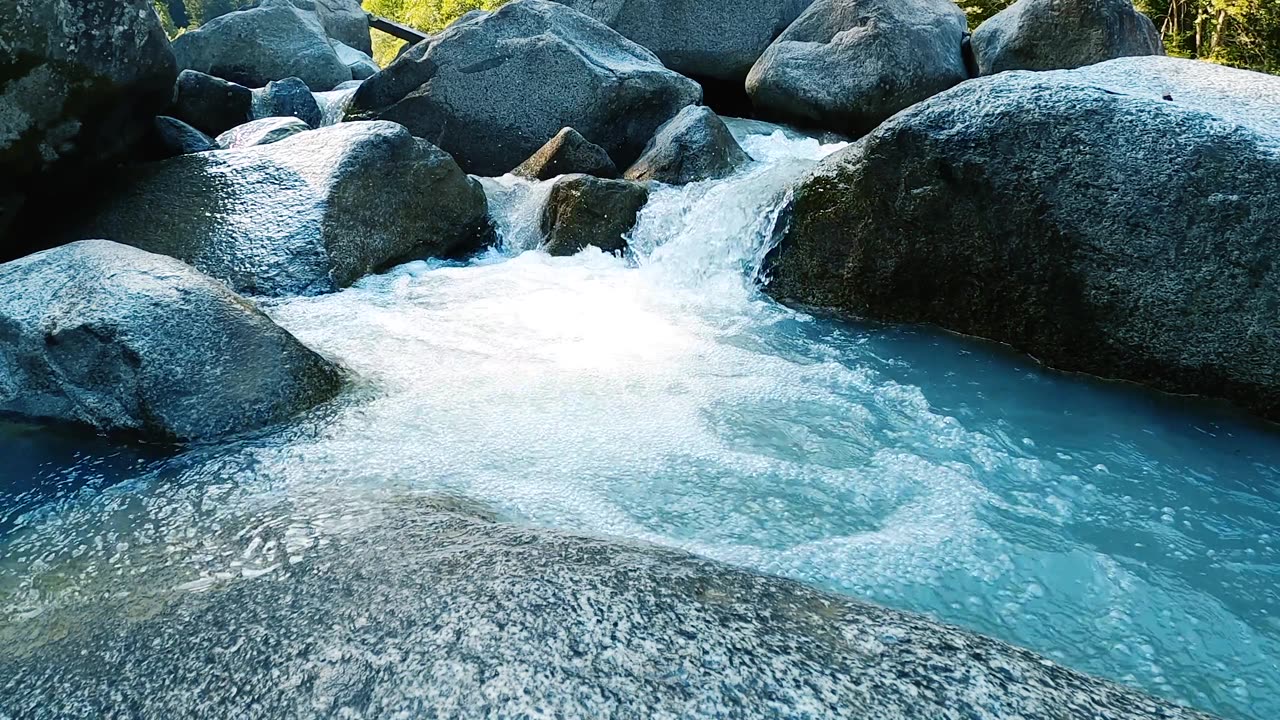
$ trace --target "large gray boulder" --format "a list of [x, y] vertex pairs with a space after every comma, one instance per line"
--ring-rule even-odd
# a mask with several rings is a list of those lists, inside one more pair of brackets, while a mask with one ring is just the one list
[[1131, 0], [1019, 0], [1012, 5], [981, 24], [974, 33], [971, 42], [980, 75], [987, 75], [1010, 70], [1048, 70], [1077, 68], [1121, 57], [1165, 54], [1158, 30], [1149, 18], [1135, 9]]
[[879, 320], [928, 323], [1010, 344], [1055, 367], [1140, 382], [1170, 391], [1224, 397], [1269, 419], [1280, 420], [1280, 172], [1280, 78], [1188, 60], [1149, 57], [1116, 60], [1074, 71], [1004, 73], [964, 84], [894, 117], [861, 142], [829, 158], [792, 190], [773, 256], [771, 294]]
[[751, 161], [751, 157], [743, 150], [723, 121], [709, 108], [701, 106], [688, 106], [658, 130], [638, 160], [624, 173], [627, 179], [643, 182], [654, 181], [675, 185], [726, 177]]
[[0, 265], [0, 413], [38, 420], [81, 423], [105, 431], [129, 431], [160, 440], [202, 440], [274, 423], [332, 397], [342, 381], [338, 369], [302, 345], [253, 306], [223, 285], [177, 260], [108, 241], [92, 240], [70, 244]]
[[814, 0], [719, 0], [712, 2], [701, 0], [558, 0], [565, 4], [598, 19], [630, 39], [654, 52], [667, 67], [685, 75], [698, 78], [740, 83], [763, 52], [806, 8]]
[[340, 60], [347, 66], [351, 73], [351, 79], [359, 81], [371, 77], [381, 69], [369, 54], [334, 40], [332, 44]]
[[636, 158], [655, 130], [685, 106], [698, 102], [702, 92], [697, 84], [663, 67], [653, 54], [585, 15], [549, 0], [515, 0], [493, 13], [477, 13], [459, 21], [431, 39], [414, 47], [388, 68], [364, 82], [352, 100], [347, 117], [392, 120], [445, 149], [471, 174], [498, 176], [513, 170], [567, 124], [607, 151], [618, 166], [626, 166]]
[[[171, 49], [149, 0], [114, 0], [110, 2], [85, 2], [74, 0], [0, 0], [0, 197], [19, 198], [41, 182], [36, 178], [49, 172], [59, 176], [48, 183], [58, 186], [60, 179], [127, 159], [152, 131], [152, 118], [167, 106], [177, 70]], [[21, 202], [0, 200], [0, 206], [17, 207]], [[0, 255], [9, 252], [0, 233]]]
[[818, 0], [773, 43], [754, 66], [747, 80], [747, 91], [758, 114], [768, 118], [826, 129], [853, 136], [861, 136], [895, 113], [968, 79], [962, 48], [967, 26], [966, 15], [952, 0]]
[[209, 151], [219, 149], [219, 144], [206, 134], [184, 122], [175, 118], [166, 116], [157, 116], [154, 121], [155, 132], [160, 148], [165, 157], [169, 157]]
[[173, 116], [213, 137], [252, 119], [254, 93], [247, 87], [192, 70], [184, 70], [179, 75], [175, 84], [171, 112]]
[[573, 128], [566, 126], [533, 155], [513, 171], [515, 175], [536, 180], [547, 180], [563, 175], [580, 173], [603, 178], [617, 178], [619, 173], [612, 160], [604, 149], [587, 140]]
[[[129, 569], [121, 586], [140, 591], [87, 593], [73, 602], [45, 603], [44, 611], [0, 627], [0, 676], [12, 678], [0, 712], [33, 720], [109, 716], [123, 704], [146, 718], [187, 717], [195, 696], [211, 716], [230, 718], [382, 716], [391, 708], [411, 718], [550, 718], [614, 720], [709, 717], [739, 720], [1209, 720], [1208, 716], [1063, 667], [1035, 653], [929, 619], [665, 549], [494, 522], [463, 502], [406, 492], [362, 499], [360, 524], [352, 531], [332, 532], [261, 577], [212, 581], [189, 562], [157, 560], [153, 542], [90, 551], [90, 558], [121, 553]], [[208, 555], [249, 555], [236, 531], [259, 517], [297, 517], [296, 500], [294, 505], [219, 521]]]
[[184, 156], [134, 169], [119, 190], [81, 233], [82, 237], [106, 237], [184, 260], [244, 293], [275, 296], [320, 293], [344, 287], [365, 275], [402, 260], [428, 256], [454, 257], [472, 253], [490, 239], [485, 197], [478, 182], [467, 177], [446, 153], [389, 122], [348, 123], [300, 134], [269, 145]]
[[369, 56], [373, 53], [368, 16], [362, 5], [361, 0], [292, 0], [295, 6], [305, 10], [312, 9], [317, 15], [328, 37]]
[[649, 192], [644, 185], [624, 180], [603, 179], [583, 174], [563, 176], [553, 184], [542, 214], [542, 230], [546, 240], [543, 248], [552, 256], [571, 256], [590, 246], [612, 253], [624, 251], [628, 246], [624, 236], [634, 228], [639, 213], [648, 200]]
[[312, 91], [326, 91], [352, 78], [351, 69], [339, 58], [315, 12], [298, 8], [288, 0], [264, 0], [260, 6], [223, 15], [194, 30], [182, 34], [172, 43], [180, 68], [194, 70], [250, 87], [262, 87], [272, 81], [290, 77], [300, 77]]

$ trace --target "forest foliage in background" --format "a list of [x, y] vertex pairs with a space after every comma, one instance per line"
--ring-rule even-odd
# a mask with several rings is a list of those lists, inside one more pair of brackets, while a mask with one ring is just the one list
[[[1280, 0], [1136, 0], [1136, 5], [1153, 20], [1160, 31], [1170, 55], [1199, 59], [1266, 72], [1280, 73]], [[430, 33], [438, 32], [466, 12], [477, 9], [492, 10], [506, 0], [364, 0], [365, 10]], [[153, 0], [171, 35], [243, 6], [253, 4], [253, 0]], [[1010, 4], [1015, 0], [959, 0], [974, 26]], [[394, 58], [402, 45], [400, 40], [374, 32], [375, 59], [384, 65]]]

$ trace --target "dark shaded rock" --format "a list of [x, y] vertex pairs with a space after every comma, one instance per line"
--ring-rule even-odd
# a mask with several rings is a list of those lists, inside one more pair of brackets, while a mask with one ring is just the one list
[[[86, 179], [86, 175], [127, 158], [151, 135], [153, 117], [167, 107], [176, 74], [174, 56], [149, 0], [113, 0], [109, 2], [84, 2], [76, 0], [0, 0], [0, 197], [50, 190], [59, 193], [66, 192], [65, 180]], [[8, 243], [0, 235], [0, 255], [9, 253]]]
[[157, 116], [154, 121], [156, 134], [162, 150], [170, 157], [221, 149], [217, 142], [204, 133], [177, 119], [165, 116]]
[[691, 106], [685, 108], [674, 118], [659, 129], [639, 159], [625, 173], [626, 178], [637, 181], [655, 181], [675, 185], [726, 177], [753, 160], [741, 147], [723, 121], [707, 107]]
[[346, 286], [369, 273], [406, 259], [430, 256], [457, 257], [474, 252], [490, 240], [486, 199], [478, 182], [466, 176], [447, 154], [390, 122], [347, 123], [304, 133], [270, 145], [185, 156], [137, 168], [119, 193], [81, 234], [114, 239], [181, 259], [243, 292], [274, 296], [328, 292]]
[[1280, 420], [1280, 261], [1280, 194], [1280, 78], [1193, 61], [1148, 57], [1117, 60], [1072, 71], [1005, 73], [964, 84], [896, 116], [859, 143], [830, 158], [793, 189], [773, 258], [771, 294], [879, 320], [928, 323], [1010, 344], [1055, 367], [1130, 380], [1171, 391], [1223, 397], [1272, 420]]
[[222, 149], [239, 149], [272, 144], [312, 129], [305, 121], [292, 117], [273, 117], [253, 121], [231, 129], [218, 136], [216, 141]]
[[553, 184], [542, 217], [542, 231], [546, 237], [545, 250], [553, 256], [572, 256], [591, 245], [611, 253], [624, 251], [628, 246], [624, 237], [635, 225], [638, 214], [648, 200], [648, 190], [642, 185], [630, 181], [603, 179], [581, 174], [563, 176]]
[[360, 81], [369, 78], [381, 70], [370, 55], [336, 41], [332, 44], [339, 58], [350, 69], [352, 80]]
[[1131, 0], [1020, 0], [980, 25], [972, 36], [972, 47], [980, 74], [987, 75], [1010, 70], [1047, 70], [1076, 68], [1126, 56], [1163, 55], [1164, 51], [1159, 33], [1152, 21], [1134, 8]]
[[515, 175], [537, 180], [547, 180], [563, 175], [579, 173], [604, 178], [617, 178], [620, 174], [605, 150], [582, 137], [575, 129], [566, 126], [531, 157], [513, 171]]
[[108, 241], [90, 240], [64, 246], [0, 265], [0, 413], [38, 420], [79, 422], [104, 431], [130, 431], [165, 441], [206, 439], [271, 424], [333, 397], [342, 380], [338, 369], [308, 349], [246, 301], [216, 281], [177, 260]]
[[216, 136], [232, 128], [252, 120], [253, 92], [247, 87], [192, 70], [184, 70], [179, 75], [175, 86], [171, 112], [173, 116], [212, 136]]
[[497, 176], [513, 170], [567, 124], [606, 150], [619, 166], [632, 162], [656, 129], [684, 106], [698, 102], [701, 92], [695, 83], [663, 67], [654, 55], [589, 17], [549, 0], [515, 0], [494, 13], [477, 13], [413, 48], [388, 68], [363, 83], [355, 95], [348, 117], [392, 120], [445, 149], [471, 174]]
[[598, 19], [640, 45], [654, 52], [666, 66], [687, 76], [732, 82], [740, 86], [752, 66], [765, 50], [806, 8], [813, 0], [718, 0], [712, 3], [701, 0], [558, 0], [565, 4]]
[[[0, 701], [0, 712], [37, 720], [83, 715], [107, 716], [123, 702], [143, 717], [182, 717], [197, 692], [203, 709], [217, 718], [291, 718], [300, 708], [393, 707], [410, 717], [626, 719], [720, 717], [738, 720], [1006, 720], [1208, 720], [1208, 716], [1075, 671], [1028, 651], [929, 619], [666, 549], [493, 522], [455, 499], [405, 494], [363, 511], [357, 531], [332, 533], [264, 578], [209, 583], [198, 593], [182, 588], [200, 575], [175, 562], [157, 562], [148, 544], [131, 543], [124, 555], [131, 584], [150, 593], [97, 593], [0, 627], [0, 672], [17, 692]], [[242, 555], [244, 522], [236, 518], [210, 545], [219, 553]], [[387, 647], [413, 648], [387, 662]], [[288, 514], [292, 508], [270, 508], [271, 517]], [[519, 677], [513, 686], [493, 679]]]
[[350, 70], [339, 58], [315, 13], [297, 8], [288, 0], [265, 0], [258, 7], [226, 14], [176, 38], [172, 46], [181, 68], [195, 70], [250, 87], [263, 87], [272, 81], [290, 77], [299, 77], [314, 91], [327, 91], [342, 82], [352, 79]]
[[772, 44], [755, 65], [747, 81], [747, 91], [759, 115], [773, 119], [819, 127], [854, 136], [861, 136], [895, 113], [969, 78], [962, 51], [967, 24], [965, 13], [951, 0], [818, 0]]
[[253, 113], [254, 119], [262, 119], [274, 117], [292, 117], [303, 121], [312, 128], [320, 127], [322, 120], [322, 113], [317, 101], [305, 83], [300, 78], [287, 78], [269, 83], [265, 87], [254, 91]]

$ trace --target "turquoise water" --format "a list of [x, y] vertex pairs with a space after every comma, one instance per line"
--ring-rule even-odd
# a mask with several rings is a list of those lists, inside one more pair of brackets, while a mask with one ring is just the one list
[[359, 381], [342, 399], [291, 424], [232, 442], [174, 453], [7, 425], [0, 433], [5, 479], [0, 485], [0, 629], [76, 611], [92, 598], [138, 592], [183, 593], [271, 578], [368, 517], [360, 510], [394, 498], [442, 493], [512, 521], [653, 542], [940, 618], [1040, 651], [1066, 664], [1231, 718], [1280, 718], [1280, 433], [1210, 403], [1162, 396], [1129, 386], [1052, 373], [997, 346], [923, 329], [856, 324], [780, 306], [758, 293], [755, 274], [780, 187], [832, 148], [775, 135], [746, 141], [759, 164], [729, 181], [658, 191], [642, 215], [628, 260], [589, 251], [573, 258], [547, 258], [526, 230], [543, 186], [486, 180], [503, 232], [503, 247], [470, 265], [410, 264], [336, 295], [272, 302], [269, 313], [306, 343], [350, 368]]

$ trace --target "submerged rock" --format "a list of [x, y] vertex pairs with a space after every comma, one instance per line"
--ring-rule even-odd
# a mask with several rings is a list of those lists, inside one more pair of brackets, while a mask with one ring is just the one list
[[342, 82], [352, 79], [351, 71], [338, 56], [315, 13], [298, 8], [288, 0], [264, 0], [259, 6], [226, 14], [211, 21], [198, 29], [183, 33], [174, 40], [173, 48], [181, 68], [195, 70], [250, 87], [262, 87], [273, 81], [291, 77], [301, 78], [313, 91], [327, 91]]
[[82, 237], [106, 237], [181, 259], [245, 293], [276, 296], [327, 292], [347, 286], [364, 275], [406, 259], [429, 256], [458, 257], [478, 250], [490, 239], [485, 196], [478, 182], [467, 177], [446, 153], [389, 122], [360, 122], [306, 132], [269, 145], [186, 156], [135, 168], [123, 181], [120, 189], [81, 233]]
[[1072, 71], [1005, 73], [961, 85], [893, 118], [864, 140], [828, 159], [793, 188], [773, 257], [771, 294], [887, 322], [931, 322], [955, 331], [1005, 342], [1059, 368], [1136, 381], [1169, 391], [1223, 397], [1270, 419], [1280, 420], [1280, 261], [1280, 200], [1280, 78], [1188, 60], [1150, 57], [1121, 59]]
[[772, 44], [755, 65], [747, 81], [747, 91], [758, 113], [769, 118], [819, 127], [855, 136], [864, 134], [895, 113], [969, 78], [961, 48], [967, 29], [966, 15], [952, 0], [818, 0]]
[[516, 0], [491, 13], [474, 13], [409, 51], [389, 67], [363, 83], [353, 99], [347, 117], [384, 119], [398, 122], [451, 153], [468, 173], [495, 176], [512, 171], [567, 124], [607, 151], [618, 166], [632, 163], [654, 131], [683, 107], [697, 102], [702, 94], [697, 84], [663, 67], [654, 55], [589, 17], [549, 0]]
[[192, 70], [184, 70], [179, 75], [175, 85], [171, 113], [175, 117], [211, 136], [217, 136], [252, 119], [253, 92], [247, 87]]
[[599, 20], [640, 45], [654, 52], [667, 67], [685, 75], [740, 84], [763, 52], [806, 8], [814, 0], [718, 0], [712, 3], [701, 0], [558, 0]]
[[685, 107], [674, 119], [660, 127], [638, 160], [625, 173], [626, 178], [636, 181], [654, 181], [676, 185], [726, 177], [753, 160], [739, 144], [723, 121], [711, 109], [701, 106]]
[[541, 181], [548, 180], [563, 175], [579, 173], [604, 178], [617, 178], [620, 174], [605, 150], [587, 140], [573, 128], [565, 127], [531, 157], [513, 171], [515, 175]]
[[239, 149], [272, 144], [312, 129], [309, 124], [295, 117], [270, 117], [240, 125], [219, 135], [216, 140], [221, 149]]
[[294, 77], [270, 82], [263, 88], [254, 91], [253, 113], [255, 120], [273, 117], [290, 117], [299, 119], [312, 128], [318, 128], [322, 121], [322, 113], [315, 97], [301, 79]]
[[[745, 720], [787, 718], [911, 719], [1208, 720], [1207, 716], [1068, 669], [1026, 650], [930, 620], [660, 548], [499, 524], [448, 509], [456, 503], [401, 500], [375, 505], [268, 573], [267, 577], [213, 581], [149, 555], [146, 548], [127, 548], [131, 571], [118, 588], [146, 588], [147, 592], [97, 593], [0, 626], [0, 676], [12, 678], [0, 711], [35, 720], [79, 714], [104, 715], [124, 703], [146, 718], [181, 716], [198, 692], [202, 709], [218, 717], [279, 718], [298, 714], [376, 716], [393, 709], [409, 717], [691, 718], [708, 715]], [[173, 589], [193, 580], [201, 583], [201, 593]]]
[[542, 231], [546, 238], [545, 251], [554, 256], [571, 256], [590, 246], [612, 253], [624, 251], [628, 246], [624, 236], [635, 227], [638, 214], [648, 200], [649, 192], [644, 186], [630, 181], [603, 179], [587, 175], [566, 175], [553, 184], [542, 214]]
[[195, 128], [175, 118], [164, 116], [158, 116], [154, 122], [157, 137], [163, 151], [170, 157], [220, 149], [219, 144], [212, 138]]
[[207, 439], [271, 424], [333, 397], [342, 379], [336, 367], [307, 349], [243, 298], [179, 261], [112, 242], [93, 240], [74, 243], [0, 265], [0, 413], [31, 419], [82, 423], [104, 431], [129, 431], [165, 441]]
[[[0, 197], [18, 197], [46, 182], [40, 177], [53, 173], [46, 181], [51, 190], [66, 191], [61, 182], [113, 164], [130, 156], [152, 133], [152, 118], [167, 106], [177, 70], [171, 49], [149, 0], [113, 0], [109, 2], [85, 2], [73, 0], [0, 0]], [[0, 234], [0, 254], [8, 254], [8, 244]], [[3, 204], [12, 209], [22, 204], [12, 200]]]
[[1020, 0], [980, 25], [973, 35], [971, 43], [980, 74], [987, 75], [1010, 70], [1048, 70], [1076, 68], [1122, 57], [1164, 54], [1160, 33], [1148, 17], [1134, 8], [1132, 0]]

